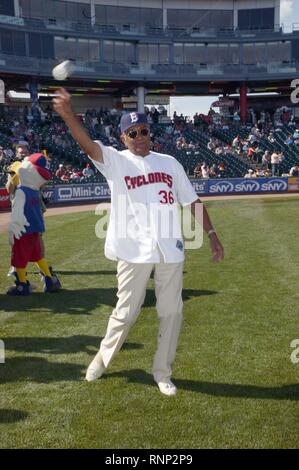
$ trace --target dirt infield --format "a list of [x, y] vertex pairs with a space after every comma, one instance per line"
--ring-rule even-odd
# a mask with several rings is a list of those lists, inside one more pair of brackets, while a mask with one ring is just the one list
[[[46, 214], [45, 212], [46, 217], [60, 214], [69, 213], [75, 213], [89, 211], [94, 211], [98, 206], [102, 209], [110, 208], [110, 203], [105, 202], [93, 204], [95, 203], [76, 205], [71, 205], [55, 207], [51, 207], [47, 209]], [[258, 199], [293, 197], [297, 197], [299, 200], [299, 193], [284, 193], [280, 194], [271, 194], [245, 195], [223, 196], [219, 196], [199, 197], [203, 201], [207, 201], [241, 199]], [[10, 212], [4, 212], [0, 214], [0, 233], [6, 232], [7, 230], [10, 218]]]

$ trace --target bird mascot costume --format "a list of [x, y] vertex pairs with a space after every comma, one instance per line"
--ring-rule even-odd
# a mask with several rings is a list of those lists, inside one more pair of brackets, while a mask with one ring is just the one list
[[41, 153], [35, 153], [25, 158], [16, 170], [20, 179], [20, 183], [17, 187], [12, 203], [12, 209], [11, 220], [9, 226], [9, 242], [12, 247], [11, 260], [11, 264], [15, 269], [15, 285], [8, 289], [7, 294], [17, 296], [29, 296], [32, 292], [32, 288], [27, 276], [26, 269], [28, 262], [36, 262], [38, 266], [44, 282], [44, 292], [55, 292], [60, 289], [61, 284], [57, 276], [48, 265], [47, 261], [42, 257], [41, 240], [39, 235], [45, 231], [45, 227], [42, 212], [40, 188], [53, 178], [50, 169], [50, 161]]

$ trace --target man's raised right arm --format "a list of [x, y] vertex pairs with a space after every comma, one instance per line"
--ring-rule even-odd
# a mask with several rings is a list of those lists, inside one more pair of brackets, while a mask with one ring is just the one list
[[56, 93], [56, 95], [53, 101], [53, 105], [54, 109], [61, 117], [70, 130], [73, 137], [77, 142], [83, 151], [93, 159], [99, 162], [103, 163], [103, 156], [101, 148], [98, 144], [91, 139], [79, 121], [73, 109], [71, 101], [71, 96], [64, 88], [60, 88]]

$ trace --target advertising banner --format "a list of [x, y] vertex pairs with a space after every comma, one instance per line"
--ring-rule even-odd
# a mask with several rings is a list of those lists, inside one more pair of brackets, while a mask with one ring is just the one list
[[50, 201], [56, 203], [70, 202], [95, 201], [103, 199], [110, 199], [110, 190], [107, 183], [93, 183], [91, 184], [73, 184], [57, 185], [53, 186], [53, 195]]
[[[288, 191], [288, 178], [274, 178], [253, 178], [247, 179], [243, 178], [229, 179], [219, 179], [197, 180], [193, 180], [192, 183], [197, 193], [205, 195], [239, 194], [258, 193], [284, 192]], [[198, 188], [202, 188], [202, 191], [198, 191]]]
[[4, 188], [0, 188], [0, 209], [6, 209], [10, 207], [10, 204], [9, 195], [6, 189]]
[[297, 177], [289, 177], [288, 180], [288, 191], [299, 191], [299, 178]]
[[[191, 182], [196, 192], [199, 196], [218, 195], [246, 194], [265, 193], [281, 193], [289, 191], [299, 190], [299, 178], [274, 178], [256, 178], [248, 179], [244, 178], [228, 179], [193, 179]], [[87, 183], [83, 184], [67, 184], [47, 186], [43, 191], [44, 196], [48, 199], [50, 204], [84, 202], [89, 202], [110, 199], [110, 190], [107, 183]], [[9, 202], [7, 192], [0, 195], [0, 203], [8, 205], [4, 207], [9, 207]]]

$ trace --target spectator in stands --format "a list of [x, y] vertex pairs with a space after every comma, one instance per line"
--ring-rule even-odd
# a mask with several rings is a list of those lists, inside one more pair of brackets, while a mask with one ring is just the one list
[[174, 111], [173, 116], [173, 121], [174, 125], [178, 124], [179, 122], [179, 117], [176, 112], [177, 111]]
[[217, 178], [219, 176], [219, 172], [218, 165], [215, 163], [211, 166], [210, 171], [210, 178]]
[[87, 163], [85, 168], [84, 168], [82, 172], [83, 174], [83, 178], [86, 179], [91, 179], [94, 175], [94, 170], [92, 169], [90, 164], [88, 163]]
[[66, 170], [63, 164], [59, 164], [59, 166], [55, 173], [55, 176], [60, 179], [61, 179], [63, 175], [65, 175]]
[[297, 165], [296, 165], [292, 167], [289, 172], [289, 175], [293, 177], [299, 177], [299, 166]]
[[279, 164], [283, 163], [284, 159], [285, 161], [285, 156], [283, 152], [282, 151], [278, 153], [279, 157]]
[[83, 174], [83, 170], [82, 172], [81, 168], [76, 168], [73, 172], [70, 178], [70, 180], [76, 182], [74, 183], [79, 183], [84, 179]]
[[194, 127], [198, 127], [200, 125], [201, 121], [201, 119], [197, 111], [196, 113], [193, 117]]
[[282, 130], [281, 128], [283, 127], [283, 121], [282, 123], [281, 119], [279, 119], [274, 123], [275, 126], [275, 130], [279, 132], [283, 131]]
[[299, 129], [297, 128], [296, 128], [293, 134], [293, 138], [295, 139], [299, 139]]
[[289, 123], [288, 121], [288, 126], [295, 128], [297, 127], [296, 125], [294, 113], [292, 111], [290, 118]]
[[154, 124], [159, 122], [159, 117], [160, 115], [158, 109], [153, 106], [152, 106], [150, 114], [153, 122]]
[[248, 141], [245, 139], [243, 140], [242, 141], [242, 145], [241, 154], [243, 154], [243, 157], [247, 157], [249, 146], [250, 146]]
[[260, 115], [260, 119], [259, 121], [262, 125], [263, 127], [266, 121], [266, 115], [265, 111], [261, 111]]
[[[9, 173], [6, 185], [7, 192], [9, 193], [11, 200], [13, 199], [16, 188], [19, 183], [19, 177], [17, 173]], [[29, 150], [27, 142], [23, 141], [20, 141], [16, 146], [16, 151], [14, 161], [19, 161], [21, 162], [25, 157], [29, 155]]]
[[224, 154], [224, 146], [222, 145], [220, 145], [216, 147], [215, 149], [215, 153], [218, 157], [219, 156]]
[[187, 148], [191, 150], [195, 150], [196, 146], [196, 144], [192, 141], [191, 141], [187, 144]]
[[238, 111], [235, 111], [233, 115], [233, 122], [237, 125], [241, 124], [240, 123], [240, 117]]
[[279, 169], [279, 162], [280, 156], [278, 151], [277, 153], [276, 149], [271, 155], [271, 162], [272, 172], [272, 176], [274, 176], [278, 175]]
[[208, 166], [204, 161], [201, 167], [202, 177], [203, 179], [207, 179], [209, 178], [210, 170]]
[[216, 143], [214, 138], [212, 138], [214, 137], [210, 138], [209, 142], [208, 140], [207, 148], [212, 151], [215, 151], [216, 147]]
[[12, 159], [14, 155], [14, 150], [13, 152], [12, 148], [5, 148], [3, 151], [5, 155], [7, 163], [8, 161], [9, 163]]
[[246, 174], [245, 173], [244, 178], [252, 178], [256, 177], [256, 175], [253, 169], [250, 168]]
[[25, 157], [25, 156], [29, 155], [29, 149], [28, 142], [26, 141], [19, 141], [19, 142], [16, 146], [15, 160], [19, 160], [22, 161]]
[[264, 153], [262, 149], [258, 146], [257, 146], [255, 154], [255, 162], [258, 162], [256, 163], [261, 164], [262, 162], [262, 157]]
[[248, 155], [249, 160], [254, 161], [256, 161], [257, 156], [256, 158], [257, 146], [254, 144], [252, 144], [249, 148], [247, 152], [247, 157]]
[[268, 136], [268, 141], [271, 143], [275, 143], [276, 141], [276, 139], [274, 135], [273, 131], [270, 131], [269, 135]]
[[73, 172], [72, 165], [68, 165], [70, 164], [66, 165], [65, 173], [62, 175], [61, 180], [65, 182], [69, 182], [70, 181], [70, 177]]
[[260, 168], [256, 168], [255, 171], [255, 176], [258, 177], [264, 177], [265, 175], [265, 174], [264, 170]]
[[242, 141], [240, 135], [238, 135], [233, 139], [232, 144], [233, 149], [237, 150], [235, 151], [240, 151], [241, 145], [242, 145]]
[[224, 162], [220, 162], [219, 167], [218, 166], [220, 175], [222, 177], [223, 175], [226, 170], [226, 168]]
[[179, 121], [181, 125], [187, 124], [186, 123], [186, 119], [183, 114], [182, 112], [179, 117]]
[[262, 163], [263, 167], [269, 169], [271, 166], [271, 158], [270, 151], [268, 150], [266, 150], [262, 157]]
[[282, 112], [280, 117], [283, 124], [287, 124], [290, 118], [290, 109], [288, 107], [284, 106], [281, 109]]
[[184, 137], [182, 136], [178, 138], [176, 142], [176, 146], [178, 150], [181, 149], [187, 148], [186, 147], [186, 141]]
[[158, 105], [158, 111], [161, 116], [167, 116], [167, 111], [164, 105]]
[[253, 137], [253, 138], [249, 140], [252, 141], [258, 141], [261, 137], [261, 132], [258, 126], [258, 124], [256, 124], [256, 125], [252, 127], [250, 137], [249, 135], [249, 139], [252, 135]]
[[250, 119], [252, 124], [255, 125], [257, 120], [256, 118], [256, 114], [254, 110], [252, 109], [254, 108], [250, 108], [249, 111]]
[[285, 141], [284, 143], [289, 146], [293, 144], [294, 143], [294, 139], [292, 135], [289, 135]]
[[73, 169], [73, 170], [70, 175], [70, 182], [75, 183], [79, 183], [81, 180], [83, 176], [83, 174], [81, 170], [79, 169]]
[[201, 165], [201, 163], [199, 163], [195, 166], [194, 170], [194, 174], [195, 178], [202, 178]]

